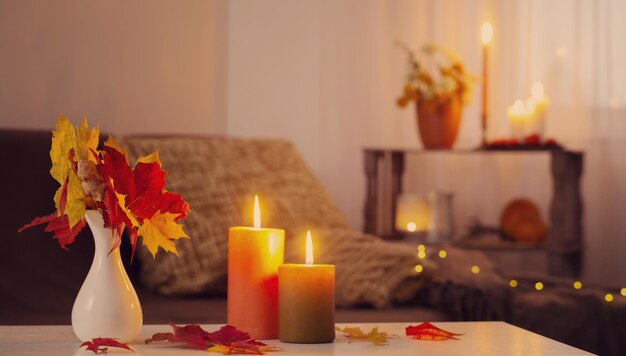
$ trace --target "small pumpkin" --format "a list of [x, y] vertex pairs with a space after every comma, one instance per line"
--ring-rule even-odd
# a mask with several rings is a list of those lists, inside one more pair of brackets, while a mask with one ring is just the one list
[[508, 203], [501, 216], [500, 223], [501, 229], [506, 236], [517, 242], [532, 243], [537, 243], [545, 240], [547, 236], [548, 228], [542, 219], [540, 211], [536, 204], [529, 200], [524, 198], [517, 198]]

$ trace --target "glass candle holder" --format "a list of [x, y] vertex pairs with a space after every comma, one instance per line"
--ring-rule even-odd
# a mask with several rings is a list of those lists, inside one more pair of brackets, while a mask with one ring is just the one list
[[429, 229], [431, 221], [431, 203], [427, 194], [401, 194], [397, 200], [395, 222], [395, 228], [397, 232], [407, 235], [420, 235], [426, 233]]

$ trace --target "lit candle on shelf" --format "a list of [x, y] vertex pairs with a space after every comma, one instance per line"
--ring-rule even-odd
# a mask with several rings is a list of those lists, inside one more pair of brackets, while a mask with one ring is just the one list
[[278, 266], [283, 264], [284, 248], [284, 229], [261, 228], [261, 220], [258, 196], [255, 196], [254, 211], [254, 227], [233, 227], [229, 228], [228, 245], [228, 282], [227, 305], [227, 318], [229, 324], [249, 333], [254, 339], [274, 339], [278, 337]]
[[395, 227], [398, 232], [407, 233], [422, 233], [428, 231], [431, 218], [431, 204], [425, 195], [421, 194], [401, 194], [398, 198], [396, 208]]
[[525, 100], [524, 103], [525, 113], [526, 115], [524, 127], [524, 137], [527, 137], [532, 134], [536, 133], [537, 123], [536, 101], [531, 97]]
[[482, 89], [482, 96], [481, 119], [482, 139], [482, 143], [483, 147], [487, 145], [487, 140], [486, 133], [487, 129], [488, 113], [487, 104], [488, 106], [488, 52], [489, 44], [492, 38], [493, 34], [493, 30], [492, 26], [489, 22], [485, 22], [482, 26], [481, 33], [481, 39], [483, 46], [483, 52]]
[[525, 109], [524, 102], [520, 100], [516, 100], [512, 106], [507, 109], [509, 125], [511, 130], [511, 133], [513, 137], [519, 140], [523, 139], [525, 134], [525, 128], [528, 115]]
[[332, 342], [335, 337], [334, 315], [335, 311], [335, 266], [326, 264], [313, 264], [313, 248], [310, 230], [306, 238], [306, 264], [286, 264], [279, 267], [279, 336], [281, 341], [296, 343], [323, 343]]
[[544, 137], [545, 129], [546, 111], [549, 101], [548, 97], [544, 93], [544, 88], [542, 82], [535, 82], [532, 87], [532, 97], [534, 101], [535, 105], [535, 127], [533, 128], [531, 133], [536, 133], [542, 138]]

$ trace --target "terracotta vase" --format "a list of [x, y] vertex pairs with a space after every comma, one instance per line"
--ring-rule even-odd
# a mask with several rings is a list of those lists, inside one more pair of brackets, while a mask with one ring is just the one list
[[116, 232], [104, 227], [104, 222], [100, 211], [88, 210], [85, 216], [94, 238], [95, 248], [93, 263], [75, 301], [72, 312], [72, 326], [76, 335], [80, 340], [85, 341], [98, 337], [107, 337], [118, 338], [122, 342], [131, 342], [138, 334], [142, 325], [142, 312], [138, 297], [125, 271], [120, 255], [119, 247], [112, 249]]
[[418, 130], [425, 149], [451, 149], [456, 139], [461, 121], [461, 116], [463, 107], [460, 95], [456, 95], [444, 103], [439, 104], [428, 101], [420, 101], [416, 103]]

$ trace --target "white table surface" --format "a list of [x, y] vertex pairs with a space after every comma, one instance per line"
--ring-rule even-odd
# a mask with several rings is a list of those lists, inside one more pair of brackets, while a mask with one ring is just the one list
[[[463, 333], [461, 340], [433, 341], [413, 340], [405, 336], [406, 323], [352, 324], [336, 324], [340, 327], [351, 326], [359, 326], [366, 332], [376, 325], [381, 330], [400, 336], [391, 339], [388, 346], [378, 346], [362, 341], [348, 342], [339, 333], [334, 343], [324, 344], [290, 344], [282, 343], [277, 340], [270, 340], [266, 343], [282, 347], [282, 351], [266, 353], [277, 356], [300, 355], [457, 355], [589, 355], [589, 353], [503, 322], [440, 322], [435, 325], [452, 332]], [[78, 346], [82, 343], [74, 336], [71, 326], [0, 326], [0, 355], [42, 355], [47, 356], [66, 355], [95, 355]], [[149, 345], [143, 344], [146, 338], [157, 332], [167, 332], [172, 330], [166, 325], [144, 325], [139, 336], [131, 345], [135, 352], [110, 347], [106, 355], [208, 355], [200, 350], [189, 349], [163, 342], [155, 342]], [[202, 325], [207, 332], [217, 330], [221, 325]], [[416, 322], [410, 325], [420, 324]]]

